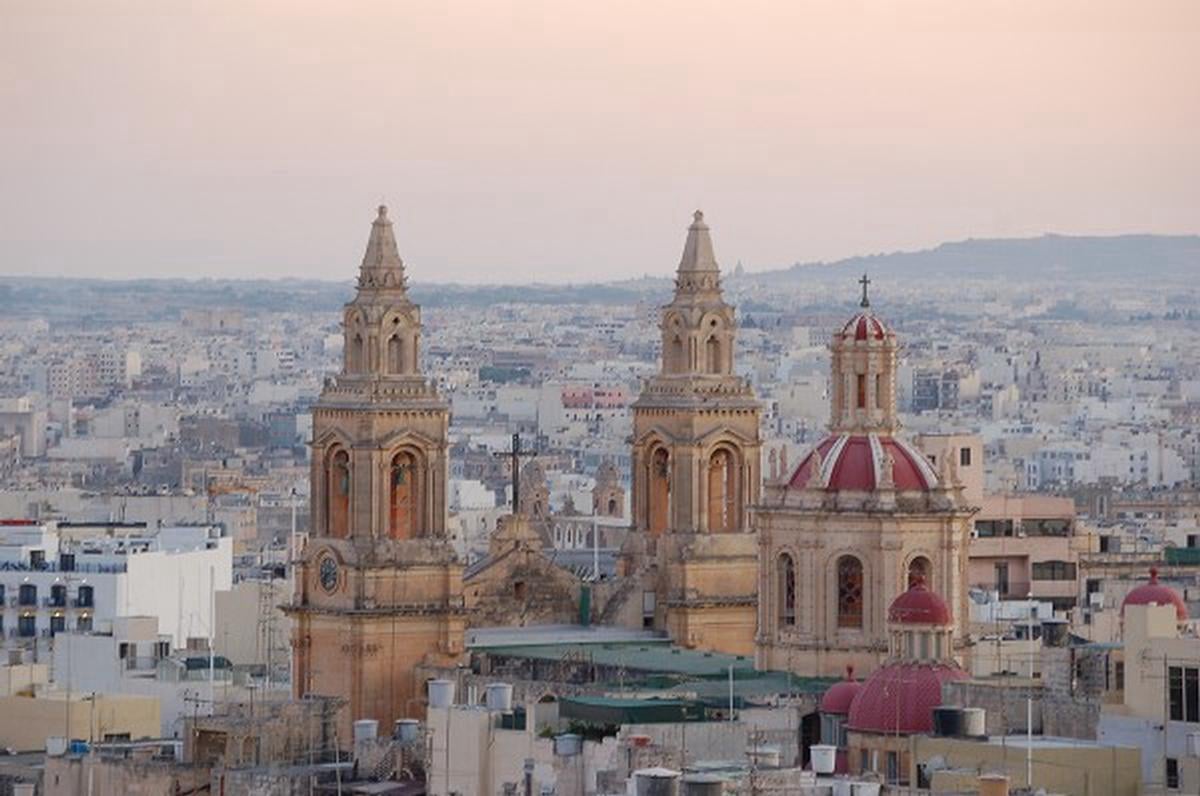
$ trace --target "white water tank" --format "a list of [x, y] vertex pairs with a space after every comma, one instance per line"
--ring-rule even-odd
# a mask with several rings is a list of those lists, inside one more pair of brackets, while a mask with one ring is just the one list
[[403, 743], [410, 743], [418, 739], [419, 733], [419, 722], [414, 719], [399, 719], [395, 721], [393, 735], [394, 740]]
[[680, 772], [664, 768], [651, 768], [635, 771], [633, 775], [636, 787], [636, 796], [678, 796]]
[[722, 796], [724, 792], [724, 781], [721, 777], [711, 774], [690, 774], [682, 777], [682, 796]]
[[485, 695], [486, 708], [490, 711], [496, 711], [501, 712], [512, 710], [512, 704], [513, 686], [508, 683], [491, 683], [486, 686]]
[[67, 739], [62, 736], [48, 736], [46, 739], [46, 752], [47, 756], [62, 756], [66, 754], [67, 748]]
[[834, 773], [836, 766], [836, 761], [837, 747], [832, 745], [812, 745], [810, 751], [813, 771], [818, 774], [827, 775]]
[[978, 738], [986, 736], [986, 711], [982, 708], [970, 707], [972, 708], [963, 708], [961, 712], [962, 724], [962, 734], [965, 736]]
[[455, 691], [455, 684], [453, 681], [444, 679], [433, 679], [428, 682], [428, 703], [430, 708], [438, 708], [442, 709], [449, 708], [453, 703]]
[[374, 719], [360, 719], [353, 722], [353, 737], [356, 744], [363, 741], [373, 740], [377, 737], [378, 731], [378, 721]]
[[559, 735], [554, 738], [554, 753], [558, 756], [572, 756], [580, 754], [582, 750], [582, 737], [576, 734], [568, 733]]

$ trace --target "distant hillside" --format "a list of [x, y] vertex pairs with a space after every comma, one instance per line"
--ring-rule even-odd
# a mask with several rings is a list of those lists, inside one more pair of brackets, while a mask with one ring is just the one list
[[828, 263], [798, 264], [790, 268], [752, 274], [753, 280], [769, 284], [781, 284], [811, 276], [813, 267], [918, 278], [944, 276], [1042, 280], [1048, 276], [1083, 279], [1128, 277], [1147, 278], [1194, 278], [1200, 274], [1200, 236], [1136, 235], [1108, 236], [1068, 236], [1048, 234], [1037, 238], [977, 239], [946, 243], [929, 250], [859, 256]]
[[[1141, 280], [1195, 280], [1200, 273], [1200, 236], [1131, 235], [1108, 237], [1077, 237], [1048, 235], [1036, 238], [984, 239], [947, 243], [930, 250], [861, 256], [828, 263], [799, 264], [785, 269], [751, 273], [737, 279], [739, 284], [786, 287], [815, 277], [867, 272], [879, 276], [985, 278], [1038, 281], [1052, 278], [1086, 280], [1132, 277]], [[0, 277], [0, 311], [7, 317], [42, 317], [76, 326], [101, 325], [142, 319], [149, 320], [176, 318], [183, 310], [198, 307], [223, 307], [255, 312], [294, 311], [335, 313], [353, 294], [353, 281], [285, 280], [144, 279], [126, 280]], [[634, 304], [642, 300], [663, 301], [669, 294], [672, 274], [665, 266], [663, 275], [601, 284], [557, 285], [463, 285], [414, 282], [411, 289], [413, 299], [429, 307], [486, 306], [501, 303], [559, 304]]]

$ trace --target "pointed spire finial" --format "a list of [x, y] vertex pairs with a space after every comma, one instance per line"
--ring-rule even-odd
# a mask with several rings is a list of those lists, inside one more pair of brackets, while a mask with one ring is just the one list
[[387, 206], [381, 203], [377, 206], [377, 217], [373, 222], [367, 246], [362, 261], [359, 282], [359, 287], [376, 288], [404, 289], [405, 283], [404, 264], [399, 254]]
[[868, 277], [867, 273], [864, 272], [863, 277], [859, 280], [859, 283], [862, 287], [862, 296], [860, 304], [861, 308], [869, 308], [870, 304], [868, 293], [868, 288], [872, 281]]
[[708, 226], [704, 223], [704, 216], [702, 211], [696, 210], [693, 215], [693, 222], [689, 227], [684, 249], [678, 269], [679, 272], [717, 272], [719, 268], [716, 262]]

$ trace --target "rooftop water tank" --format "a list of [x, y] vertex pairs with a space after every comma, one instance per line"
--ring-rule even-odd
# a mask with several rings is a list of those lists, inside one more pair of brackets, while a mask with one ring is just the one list
[[410, 743], [416, 741], [419, 736], [419, 722], [415, 719], [399, 719], [395, 721], [393, 733], [393, 739], [401, 743]]
[[680, 772], [664, 768], [642, 769], [634, 772], [636, 796], [678, 796]]
[[969, 708], [963, 708], [961, 712], [962, 720], [962, 735], [969, 737], [980, 738], [986, 736], [986, 711], [982, 708], [973, 707]]
[[567, 733], [555, 737], [554, 742], [554, 753], [558, 756], [572, 756], [580, 754], [582, 750], [582, 737], [576, 734]]
[[683, 777], [681, 781], [683, 796], [721, 796], [724, 792], [724, 781], [718, 776], [711, 774], [690, 774]]
[[508, 711], [512, 709], [512, 704], [513, 686], [508, 683], [491, 683], [486, 686], [485, 695], [486, 708], [490, 711]]
[[363, 741], [373, 740], [377, 737], [378, 731], [378, 721], [374, 719], [360, 719], [353, 722], [353, 737], [356, 744]]
[[818, 774], [826, 775], [833, 774], [836, 768], [836, 761], [837, 747], [833, 745], [812, 745], [810, 749], [813, 771]]
[[430, 708], [438, 708], [445, 709], [450, 707], [453, 703], [455, 691], [455, 682], [444, 679], [433, 679], [428, 682], [428, 703]]
[[934, 708], [932, 713], [934, 735], [942, 737], [957, 737], [962, 735], [962, 709], [957, 706], [944, 705]]

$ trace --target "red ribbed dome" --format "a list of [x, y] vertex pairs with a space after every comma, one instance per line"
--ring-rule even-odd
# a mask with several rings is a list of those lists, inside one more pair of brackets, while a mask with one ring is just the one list
[[1122, 616], [1126, 605], [1174, 605], [1178, 621], [1185, 621], [1189, 618], [1187, 608], [1181, 596], [1174, 590], [1169, 587], [1158, 582], [1158, 572], [1156, 568], [1150, 568], [1150, 582], [1138, 586], [1129, 592], [1122, 603]]
[[[823, 488], [830, 491], [872, 491], [877, 488], [885, 454], [891, 457], [894, 489], [901, 491], [929, 491], [937, 486], [937, 478], [928, 460], [905, 441], [889, 435], [863, 434], [834, 434], [821, 441], [814, 450], [819, 451], [821, 459], [821, 476]], [[789, 481], [789, 487], [804, 488], [809, 485], [814, 456], [811, 451], [801, 461]]]
[[925, 585], [923, 577], [918, 576], [912, 586], [893, 601], [888, 612], [888, 621], [895, 624], [912, 625], [949, 625], [953, 623], [952, 614], [946, 602], [936, 593], [928, 589]]
[[845, 679], [836, 683], [827, 690], [820, 703], [819, 712], [829, 714], [847, 715], [850, 711], [852, 703], [862, 688], [862, 683], [853, 679], [853, 667], [848, 667]]
[[840, 337], [844, 339], [851, 339], [860, 341], [872, 339], [877, 340], [883, 340], [890, 334], [890, 330], [880, 319], [868, 311], [862, 311], [849, 320], [841, 330]]
[[931, 732], [933, 727], [932, 710], [942, 704], [942, 683], [968, 679], [967, 673], [954, 665], [942, 663], [897, 663], [883, 666], [869, 677], [851, 706], [846, 726], [851, 730], [890, 734], [898, 733], [909, 734]]

